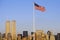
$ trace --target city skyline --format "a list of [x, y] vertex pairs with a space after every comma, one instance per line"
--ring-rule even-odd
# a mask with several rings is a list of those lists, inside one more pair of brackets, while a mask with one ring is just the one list
[[5, 24], [6, 20], [16, 20], [16, 27], [17, 31], [16, 29], [17, 33], [21, 33], [20, 32], [22, 33], [23, 30], [27, 30], [27, 31], [31, 32], [33, 28], [32, 26], [32, 22], [33, 18], [32, 20], [33, 14], [33, 3], [34, 1], [38, 4], [44, 6], [46, 9], [45, 13], [44, 11], [43, 13], [37, 10], [34, 10], [35, 11], [36, 23], [36, 29], [44, 30], [45, 32], [49, 30], [53, 31], [55, 34], [59, 32], [60, 32], [60, 7], [59, 9], [60, 5], [59, 2], [60, 4], [60, 0], [51, 0], [53, 1], [49, 0], [50, 1], [46, 0], [27, 0], [28, 1], [24, 0], [25, 1], [21, 0], [16, 1], [18, 0], [0, 0], [0, 32], [4, 33], [5, 31]]

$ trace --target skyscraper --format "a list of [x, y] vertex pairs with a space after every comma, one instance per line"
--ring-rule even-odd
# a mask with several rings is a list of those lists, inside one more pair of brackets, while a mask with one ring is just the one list
[[0, 32], [0, 40], [2, 40], [2, 34]]
[[7, 34], [10, 33], [10, 21], [6, 21], [6, 36], [7, 38]]
[[16, 21], [14, 19], [11, 23], [11, 29], [12, 27], [11, 32], [12, 36], [12, 40], [16, 40]]
[[44, 36], [44, 34], [43, 30], [36, 30], [35, 38], [36, 37], [35, 39], [37, 40], [41, 39], [40, 40], [44, 39], [42, 37], [42, 33]]
[[36, 32], [31, 32], [31, 40], [33, 40], [35, 33]]
[[12, 38], [11, 33], [8, 33], [7, 36], [7, 40], [12, 40]]
[[55, 36], [55, 40], [57, 40], [58, 36], [57, 38], [57, 35], [53, 35]]
[[57, 33], [57, 40], [60, 40], [60, 33]]
[[28, 37], [28, 31], [23, 31], [23, 35], [24, 37]]
[[22, 40], [22, 34], [17, 34], [17, 40]]

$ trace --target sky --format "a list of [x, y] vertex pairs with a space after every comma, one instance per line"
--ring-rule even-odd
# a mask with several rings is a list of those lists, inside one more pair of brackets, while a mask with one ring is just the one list
[[33, 26], [32, 28], [33, 22], [33, 11], [34, 5], [33, 7], [33, 2], [35, 2], [40, 5], [45, 7], [46, 11], [45, 9], [45, 12], [40, 12], [42, 11], [36, 10], [34, 8], [35, 18], [35, 26], [36, 30], [44, 30], [44, 32], [47, 32], [49, 30], [53, 32], [55, 34], [60, 32], [60, 0], [0, 0], [0, 32], [4, 33], [5, 31], [5, 22], [8, 20], [13, 21], [11, 20], [16, 20], [16, 29], [17, 33], [23, 33], [21, 32], [26, 30], [29, 31], [29, 34], [32, 30], [33, 32]]

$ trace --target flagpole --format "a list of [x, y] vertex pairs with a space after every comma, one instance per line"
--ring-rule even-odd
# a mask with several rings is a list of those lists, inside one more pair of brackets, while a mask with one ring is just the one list
[[34, 35], [33, 40], [35, 40], [35, 11], [34, 8], [35, 10], [34, 4], [33, 2], [33, 29]]
[[35, 32], [35, 15], [34, 6], [34, 2], [33, 4], [33, 32]]
[[36, 33], [35, 24], [35, 9], [39, 10], [43, 12], [45, 11], [45, 8], [42, 6], [37, 5], [39, 4], [33, 3], [33, 32], [34, 32], [33, 36], [33, 40], [35, 40], [35, 31]]

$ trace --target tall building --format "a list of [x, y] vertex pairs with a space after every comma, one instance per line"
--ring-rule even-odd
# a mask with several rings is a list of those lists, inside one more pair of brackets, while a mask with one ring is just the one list
[[32, 40], [32, 36], [30, 35], [29, 34], [27, 40]]
[[53, 32], [49, 31], [47, 32], [48, 38], [48, 40], [55, 40], [55, 36], [54, 36]]
[[5, 35], [7, 34], [3, 33], [2, 36], [2, 38], [5, 38]]
[[17, 40], [22, 40], [22, 34], [17, 34]]
[[10, 33], [10, 21], [6, 21], [6, 36], [7, 38], [7, 34]]
[[7, 38], [7, 40], [12, 40], [12, 38], [11, 33], [8, 33]]
[[28, 37], [28, 31], [23, 31], [23, 35], [24, 37]]
[[34, 38], [35, 32], [31, 32], [31, 40], [35, 39]]
[[57, 33], [57, 40], [60, 40], [60, 33]]
[[2, 34], [0, 32], [0, 40], [2, 40]]
[[42, 40], [46, 40], [46, 36], [43, 31], [44, 30], [36, 30], [36, 37], [35, 35], [36, 39], [36, 40], [40, 40], [38, 39]]
[[57, 35], [53, 35], [55, 36], [55, 40], [57, 40]]
[[5, 35], [7, 34], [3, 33], [2, 36], [2, 40], [5, 40], [6, 39]]
[[16, 21], [14, 19], [11, 23], [11, 29], [12, 27], [11, 32], [12, 36], [12, 40], [16, 40]]
[[23, 36], [22, 40], [27, 40], [28, 38]]

